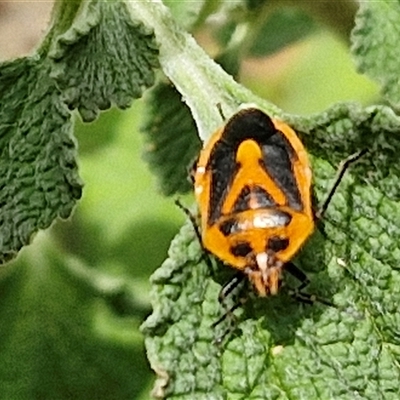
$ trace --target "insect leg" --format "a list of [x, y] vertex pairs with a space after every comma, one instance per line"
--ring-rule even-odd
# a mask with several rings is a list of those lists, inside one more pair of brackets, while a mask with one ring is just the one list
[[239, 298], [231, 307], [227, 308], [225, 302], [226, 300], [239, 285], [244, 282], [245, 276], [242, 272], [238, 272], [234, 277], [223, 286], [219, 294], [218, 299], [220, 303], [225, 309], [225, 311], [221, 317], [210, 326], [214, 328], [218, 325], [225, 320], [228, 320], [230, 326], [224, 331], [225, 332], [214, 341], [219, 345], [223, 340], [223, 339], [233, 332], [237, 326], [237, 319], [234, 313], [235, 310], [247, 302], [248, 296], [239, 296]]
[[229, 318], [230, 320], [234, 320], [235, 318], [233, 311], [237, 309], [243, 303], [241, 299], [232, 306], [233, 307], [227, 308], [226, 305], [226, 300], [232, 293], [243, 281], [245, 277], [244, 273], [238, 272], [222, 287], [218, 296], [218, 300], [221, 305], [225, 308], [225, 312], [217, 321], [212, 324], [212, 327], [215, 327], [221, 323], [225, 319]]
[[287, 262], [284, 267], [289, 273], [293, 276], [300, 281], [300, 285], [296, 288], [290, 291], [291, 296], [297, 300], [304, 303], [311, 304], [318, 302], [330, 306], [334, 306], [331, 302], [325, 299], [319, 297], [313, 294], [309, 294], [302, 291], [308, 286], [310, 282], [306, 274], [301, 270], [292, 262]]
[[222, 305], [225, 300], [232, 292], [232, 291], [240, 285], [243, 281], [245, 277], [245, 275], [241, 272], [237, 272], [233, 277], [232, 279], [231, 279], [222, 287], [218, 296], [218, 300]]
[[202, 240], [198, 225], [197, 224], [195, 216], [192, 213], [187, 207], [183, 205], [179, 199], [175, 199], [175, 202], [176, 206], [182, 210], [190, 220], [194, 229], [194, 230], [199, 242], [201, 245], [202, 247]]
[[368, 152], [367, 148], [360, 151], [351, 155], [344, 160], [342, 162], [338, 169], [336, 178], [332, 187], [328, 193], [325, 200], [319, 209], [315, 214], [315, 219], [320, 220], [323, 218], [332, 198], [336, 191], [345, 173], [351, 164], [355, 162]]
[[190, 181], [194, 186], [195, 180], [195, 175], [198, 161], [199, 157], [197, 156], [188, 167], [187, 170], [188, 175], [188, 179], [190, 179]]
[[[210, 326], [214, 328], [217, 326], [226, 319], [229, 319], [230, 323], [231, 326], [235, 327], [237, 319], [233, 312], [247, 301], [247, 298], [240, 298], [236, 303], [226, 310], [222, 316]], [[234, 329], [229, 328], [228, 331], [229, 332]], [[226, 333], [222, 336], [226, 336], [227, 331]]]
[[212, 262], [209, 255], [208, 251], [204, 247], [202, 241], [201, 234], [198, 226], [195, 217], [188, 208], [181, 203], [179, 199], [175, 199], [175, 203], [179, 209], [180, 208], [186, 215], [190, 220], [194, 230], [200, 246], [201, 246], [202, 250], [202, 259], [206, 262], [207, 266], [211, 269], [213, 268]]
[[237, 317], [235, 316], [234, 311], [241, 306], [245, 304], [249, 297], [240, 297], [238, 301], [231, 307], [216, 321], [210, 327], [214, 328], [220, 324], [220, 323], [226, 319], [229, 321], [229, 325], [221, 335], [214, 340], [215, 344], [220, 345], [226, 337], [230, 336], [234, 332], [238, 325], [237, 321]]

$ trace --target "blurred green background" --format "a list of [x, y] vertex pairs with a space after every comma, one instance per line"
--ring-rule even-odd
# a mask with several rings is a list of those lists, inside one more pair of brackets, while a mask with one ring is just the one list
[[[142, 336], [139, 331], [140, 324], [151, 311], [149, 275], [165, 260], [169, 243], [184, 220], [182, 212], [175, 207], [173, 199], [163, 197], [158, 190], [156, 178], [152, 175], [142, 157], [148, 145], [139, 130], [147, 111], [144, 101], [136, 101], [130, 110], [124, 111], [113, 110], [103, 113], [95, 123], [84, 125], [77, 119], [76, 124], [80, 173], [85, 184], [82, 198], [69, 221], [58, 221], [47, 232], [40, 232], [15, 260], [0, 269], [0, 399], [149, 399], [154, 376], [146, 360]], [[268, 56], [247, 57], [241, 64], [239, 76], [243, 83], [287, 112], [305, 114], [322, 111], [335, 102], [354, 100], [366, 105], [379, 100], [376, 86], [355, 72], [347, 45], [326, 29], [318, 27], [305, 37]], [[198, 40], [211, 50], [215, 44], [207, 26], [197, 33]], [[0, 55], [3, 60], [16, 54], [4, 50], [0, 42]], [[5, 25], [0, 6], [0, 24]]]

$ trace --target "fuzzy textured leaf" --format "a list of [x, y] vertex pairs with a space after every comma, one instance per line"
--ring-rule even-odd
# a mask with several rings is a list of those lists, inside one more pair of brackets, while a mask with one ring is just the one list
[[379, 82], [382, 86], [382, 91], [389, 101], [395, 105], [400, 106], [400, 92], [398, 82], [400, 67], [400, 49], [399, 45], [400, 35], [400, 1], [381, 0], [379, 1], [364, 1], [360, 2], [360, 8], [356, 17], [356, 25], [352, 33], [352, 50], [357, 62], [359, 71], [366, 74]]
[[[398, 307], [400, 299], [399, 241], [394, 239], [400, 235], [400, 205], [398, 201], [398, 167], [392, 165], [392, 156], [400, 151], [400, 120], [388, 108], [378, 107], [365, 110], [353, 105], [339, 105], [321, 115], [292, 121], [311, 151], [318, 198], [322, 198], [334, 180], [336, 159], [361, 144], [371, 150], [345, 177], [328, 210], [325, 221], [325, 236], [317, 230], [295, 261], [309, 276], [311, 283], [307, 290], [333, 302], [332, 307], [317, 303], [311, 306], [297, 302], [289, 296], [288, 289], [298, 284], [287, 276], [278, 296], [263, 299], [257, 298], [250, 288], [248, 302], [237, 311], [238, 323], [236, 331], [219, 346], [213, 343], [227, 329], [226, 320], [214, 329], [210, 326], [225, 312], [217, 300], [220, 287], [232, 270], [218, 262], [210, 269], [202, 257], [202, 251], [191, 226], [187, 223], [171, 245], [169, 257], [152, 278], [154, 311], [143, 326], [148, 354], [152, 366], [159, 376], [154, 392], [159, 398], [178, 399], [281, 399], [312, 400], [395, 399], [399, 398], [400, 361], [399, 318]], [[385, 189], [390, 181], [396, 188], [387, 193]], [[375, 170], [383, 170], [384, 178]]]
[[57, 43], [49, 54], [55, 63], [53, 75], [64, 94], [64, 100], [70, 109], [78, 109], [84, 121], [91, 121], [95, 119], [100, 111], [110, 108], [112, 104], [124, 109], [130, 106], [133, 99], [140, 97], [145, 89], [153, 85], [154, 81], [154, 68], [158, 67], [158, 50], [152, 33], [144, 28], [139, 21], [134, 23], [123, 2], [112, 2], [92, 1], [87, 3], [69, 30], [59, 37]]
[[0, 165], [0, 224], [1, 228], [0, 245], [0, 264], [13, 257], [21, 247], [29, 243], [32, 236], [37, 230], [47, 228], [57, 216], [68, 218], [76, 201], [81, 195], [81, 185], [77, 172], [75, 143], [71, 136], [72, 124], [70, 114], [60, 99], [60, 94], [53, 81], [49, 78], [50, 64], [45, 60], [27, 58], [1, 65], [0, 74], [0, 146], [1, 150]]

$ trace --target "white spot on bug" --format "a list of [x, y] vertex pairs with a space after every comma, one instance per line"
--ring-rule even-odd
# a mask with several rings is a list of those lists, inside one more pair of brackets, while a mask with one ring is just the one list
[[196, 186], [195, 189], [195, 193], [197, 194], [201, 194], [203, 191], [203, 186], [199, 185], [200, 186]]
[[196, 169], [196, 173], [200, 174], [204, 174], [206, 170], [205, 167], [201, 166]]
[[287, 219], [286, 217], [278, 214], [271, 214], [265, 215], [267, 214], [262, 214], [254, 217], [253, 222], [253, 224], [255, 228], [269, 228], [281, 226], [285, 226]]

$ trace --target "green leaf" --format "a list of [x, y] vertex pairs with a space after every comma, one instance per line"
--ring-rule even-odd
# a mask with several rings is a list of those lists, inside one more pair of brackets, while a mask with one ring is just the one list
[[312, 18], [300, 10], [292, 8], [280, 8], [271, 14], [259, 30], [250, 49], [250, 54], [254, 56], [264, 56], [275, 52], [293, 43], [303, 39], [307, 36], [316, 31], [316, 26]]
[[[14, 263], [3, 268], [0, 283], [1, 302], [0, 309], [0, 355], [2, 362], [0, 366], [1, 399], [86, 399], [90, 397], [97, 399], [136, 399], [149, 379], [141, 338], [132, 334], [138, 326], [138, 318], [117, 316], [107, 303], [112, 291], [116, 292], [120, 278], [107, 275], [102, 276], [93, 268], [71, 260], [66, 254], [54, 249], [50, 251], [49, 242], [43, 233], [33, 246]], [[67, 263], [73, 263], [77, 276], [71, 275]], [[77, 275], [87, 275], [87, 287]]]
[[78, 109], [84, 121], [93, 121], [101, 110], [109, 109], [112, 104], [124, 109], [130, 106], [133, 99], [141, 97], [143, 91], [154, 84], [154, 70], [158, 65], [158, 50], [152, 33], [130, 15], [127, 10], [124, 2], [114, 2], [90, 1], [85, 3], [71, 27], [64, 33], [58, 37], [49, 55], [55, 62], [52, 74], [63, 93], [63, 99], [70, 109]]
[[400, 93], [398, 81], [400, 66], [400, 48], [398, 44], [400, 37], [400, 26], [398, 22], [400, 19], [400, 5], [399, 1], [382, 0], [374, 1], [360, 2], [360, 8], [356, 17], [356, 25], [352, 33], [352, 51], [356, 59], [359, 71], [366, 74], [377, 81], [382, 85], [382, 93], [393, 105], [400, 106]]
[[[296, 119], [296, 124], [311, 151], [317, 191], [321, 200], [332, 184], [337, 166], [333, 167], [326, 159], [335, 164], [338, 157], [344, 158], [361, 143], [371, 151], [347, 173], [328, 210], [325, 221], [326, 237], [317, 231], [308, 242], [295, 261], [311, 280], [308, 291], [334, 303], [332, 307], [316, 302], [313, 306], [300, 303], [289, 297], [288, 288], [299, 284], [285, 274], [286, 283], [276, 297], [258, 298], [250, 288], [247, 303], [236, 311], [238, 328], [220, 345], [215, 343], [228, 328], [227, 319], [216, 327], [211, 326], [225, 312], [216, 299], [226, 276], [234, 271], [219, 263], [210, 268], [204, 260], [204, 255], [190, 224], [185, 225], [172, 243], [168, 258], [152, 277], [153, 289], [152, 295], [154, 312], [141, 327], [146, 335], [146, 345], [151, 365], [158, 375], [155, 391], [160, 398], [177, 399], [348, 399], [397, 398], [399, 394], [398, 382], [400, 378], [398, 328], [400, 320], [397, 306], [400, 300], [399, 243], [393, 239], [400, 234], [400, 206], [398, 202], [398, 169], [392, 159], [400, 150], [399, 132], [400, 120], [386, 107], [375, 107], [364, 110], [356, 106], [341, 104], [318, 116]], [[386, 192], [389, 182], [396, 187]], [[384, 172], [384, 178], [376, 169]]]
[[50, 65], [46, 59], [34, 58], [27, 58], [1, 65], [0, 74], [0, 146], [1, 150], [0, 167], [1, 184], [0, 203], [0, 223], [1, 227], [0, 264], [13, 257], [22, 246], [28, 244], [33, 234], [39, 229], [47, 228], [57, 216], [68, 218], [76, 201], [81, 195], [81, 183], [77, 173], [75, 143], [71, 135], [72, 125], [70, 114], [60, 99], [59, 92], [54, 83], [49, 77]]
[[84, 120], [93, 120], [101, 109], [108, 108], [112, 103], [122, 108], [129, 106], [133, 97], [139, 97], [145, 88], [151, 86], [154, 81], [153, 69], [157, 64], [157, 50], [152, 33], [129, 14], [123, 2], [109, 2], [88, 1], [80, 3], [64, 1], [56, 4], [53, 22], [48, 34], [34, 56], [2, 64], [0, 68], [0, 131], [2, 155], [0, 165], [2, 178], [0, 201], [1, 212], [0, 263], [12, 258], [22, 246], [26, 245], [37, 230], [47, 228], [57, 216], [67, 219], [81, 193], [81, 183], [78, 176], [75, 158], [75, 143], [71, 135], [73, 124], [66, 103], [71, 108], [79, 108]]
[[189, 191], [192, 187], [189, 181], [189, 168], [194, 161], [201, 148], [201, 143], [197, 135], [196, 127], [188, 107], [182, 103], [180, 95], [173, 86], [162, 82], [152, 89], [146, 99], [148, 109], [150, 110], [146, 121], [142, 129], [147, 137], [147, 150], [145, 157], [149, 161], [150, 165], [159, 177], [162, 191], [167, 195], [178, 193], [183, 193]]

